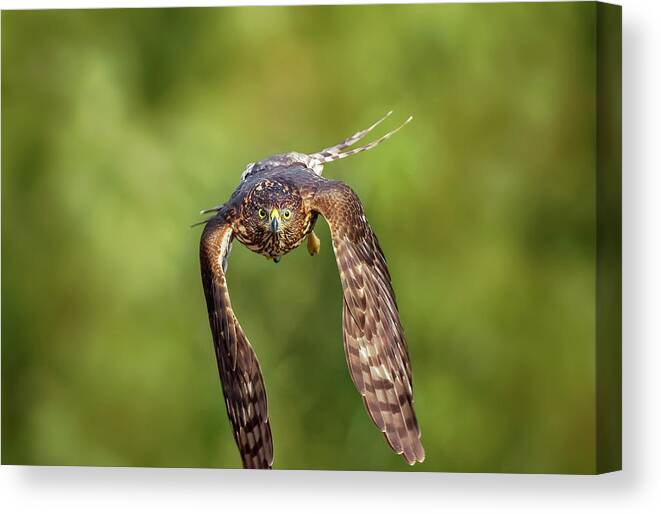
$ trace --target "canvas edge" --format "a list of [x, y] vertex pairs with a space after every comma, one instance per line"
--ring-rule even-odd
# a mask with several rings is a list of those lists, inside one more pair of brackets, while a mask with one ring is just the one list
[[597, 48], [596, 77], [596, 201], [597, 205], [596, 264], [596, 456], [595, 470], [597, 474], [622, 470], [622, 298], [622, 104], [622, 6], [596, 2], [596, 44]]

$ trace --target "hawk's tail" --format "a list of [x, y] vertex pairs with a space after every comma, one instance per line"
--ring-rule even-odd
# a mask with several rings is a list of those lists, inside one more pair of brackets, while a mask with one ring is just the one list
[[318, 172], [319, 176], [323, 170], [323, 165], [330, 162], [354, 155], [358, 153], [372, 149], [393, 135], [412, 120], [413, 116], [409, 116], [401, 125], [375, 140], [367, 144], [350, 150], [344, 151], [345, 150], [365, 137], [370, 132], [392, 114], [392, 109], [383, 117], [367, 128], [357, 132], [340, 143], [331, 147], [326, 148], [308, 156], [318, 163]]

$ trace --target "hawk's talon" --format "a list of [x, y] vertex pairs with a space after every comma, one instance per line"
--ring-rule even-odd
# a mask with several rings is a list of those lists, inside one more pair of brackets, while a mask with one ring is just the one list
[[314, 232], [310, 232], [307, 237], [307, 248], [310, 256], [314, 256], [318, 254], [320, 250], [320, 240]]

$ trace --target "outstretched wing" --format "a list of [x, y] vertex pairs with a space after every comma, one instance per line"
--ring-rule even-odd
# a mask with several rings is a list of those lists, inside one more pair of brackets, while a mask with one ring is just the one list
[[232, 424], [234, 436], [245, 468], [271, 469], [273, 458], [272, 437], [268, 418], [266, 393], [263, 379], [255, 353], [233, 313], [225, 278], [226, 262], [233, 235], [231, 225], [225, 220], [226, 212], [221, 208], [218, 215], [207, 223], [201, 237], [200, 250], [201, 272], [218, 367], [229, 418]]
[[395, 452], [402, 455], [409, 464], [423, 461], [425, 456], [420, 440], [420, 431], [413, 407], [412, 382], [409, 357], [390, 276], [383, 253], [375, 235], [368, 223], [357, 195], [345, 184], [335, 181], [319, 182], [309, 207], [325, 216], [330, 227], [333, 246], [343, 288], [343, 335], [345, 352], [352, 378], [365, 403], [371, 417]]

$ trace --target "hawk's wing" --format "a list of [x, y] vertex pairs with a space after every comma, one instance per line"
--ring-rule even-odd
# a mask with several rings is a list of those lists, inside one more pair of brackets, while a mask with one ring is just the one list
[[345, 352], [353, 381], [361, 394], [372, 419], [384, 434], [393, 450], [404, 457], [409, 464], [424, 461], [425, 453], [420, 441], [420, 432], [413, 407], [411, 371], [408, 352], [389, 273], [384, 256], [376, 237], [366, 219], [359, 199], [351, 189], [341, 182], [325, 180], [319, 183], [310, 201], [310, 207], [324, 216], [330, 226], [332, 241], [343, 289], [343, 335]]
[[245, 468], [270, 468], [273, 461], [272, 437], [268, 418], [266, 393], [263, 379], [255, 353], [233, 313], [225, 279], [226, 260], [228, 255], [233, 234], [230, 224], [224, 220], [225, 212], [221, 209], [218, 216], [208, 222], [203, 232], [200, 245], [200, 257], [202, 278], [217, 361], [228, 414], [233, 427], [234, 436]]

